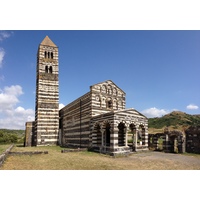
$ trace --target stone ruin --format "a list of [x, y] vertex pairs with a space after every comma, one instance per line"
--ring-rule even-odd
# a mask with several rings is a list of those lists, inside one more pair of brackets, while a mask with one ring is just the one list
[[185, 131], [186, 135], [186, 152], [191, 153], [200, 153], [200, 126], [192, 126], [190, 127]]
[[149, 134], [148, 142], [149, 148], [150, 150], [161, 151], [168, 153], [186, 153], [184, 152], [191, 153], [200, 153], [200, 126], [192, 126], [190, 127], [184, 131], [180, 131], [176, 130], [170, 131], [166, 128], [163, 133]]

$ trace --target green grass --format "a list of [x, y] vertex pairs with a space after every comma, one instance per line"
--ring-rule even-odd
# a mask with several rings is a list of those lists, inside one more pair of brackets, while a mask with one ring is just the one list
[[0, 154], [1, 154], [8, 148], [10, 148], [8, 147], [12, 144], [0, 144]]

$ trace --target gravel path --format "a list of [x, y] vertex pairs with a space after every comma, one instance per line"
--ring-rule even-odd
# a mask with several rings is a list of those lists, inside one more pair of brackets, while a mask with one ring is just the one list
[[[192, 155], [191, 153], [190, 155], [184, 154], [177, 154], [160, 152], [152, 151], [148, 151], [148, 152], [134, 153], [128, 158], [132, 160], [136, 160], [140, 161], [144, 163], [144, 162], [149, 163], [147, 162], [156, 163], [154, 164], [159, 163], [165, 165], [167, 170], [169, 168], [169, 164], [172, 166], [170, 168], [174, 166], [174, 168], [183, 169], [200, 169], [200, 155], [196, 154]], [[163, 169], [162, 167], [161, 169]]]

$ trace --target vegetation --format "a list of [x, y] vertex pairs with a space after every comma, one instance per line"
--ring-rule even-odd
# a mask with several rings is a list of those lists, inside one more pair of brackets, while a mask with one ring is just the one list
[[0, 154], [4, 152], [4, 150], [5, 152], [7, 148], [8, 149], [10, 145], [11, 144], [0, 144]]
[[24, 139], [24, 130], [14, 130], [4, 129], [0, 129], [0, 144], [4, 144], [17, 143], [23, 143]]
[[163, 128], [168, 127], [171, 129], [175, 129], [182, 130], [187, 128], [190, 126], [195, 126], [200, 125], [200, 115], [190, 115], [183, 112], [177, 111], [173, 111], [175, 112], [172, 112], [159, 118], [150, 118], [148, 119], [148, 123], [150, 130], [157, 129], [163, 130]]

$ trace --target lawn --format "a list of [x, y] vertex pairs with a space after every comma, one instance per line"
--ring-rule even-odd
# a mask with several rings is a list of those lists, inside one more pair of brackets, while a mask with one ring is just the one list
[[115, 158], [110, 156], [88, 151], [74, 152], [61, 153], [62, 148], [58, 146], [36, 147], [19, 147], [15, 146], [11, 151], [48, 151], [48, 154], [28, 155], [9, 155], [3, 165], [0, 169], [5, 170], [161, 170], [177, 170], [200, 169], [200, 155], [193, 156], [185, 154], [168, 154], [160, 152], [151, 152], [151, 151], [144, 153], [134, 153], [126, 157], [121, 157]]
[[0, 154], [1, 154], [12, 144], [0, 144]]

